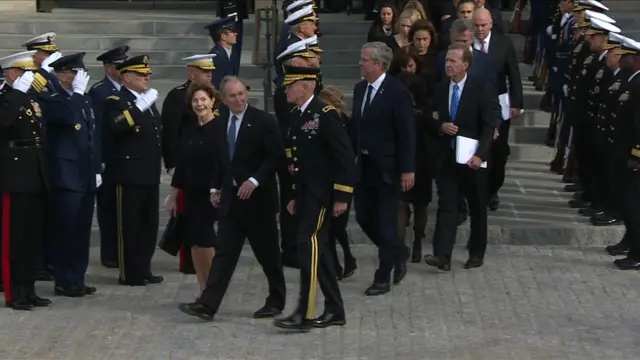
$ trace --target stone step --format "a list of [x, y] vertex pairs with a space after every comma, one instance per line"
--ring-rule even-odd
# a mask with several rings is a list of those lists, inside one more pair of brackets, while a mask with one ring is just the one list
[[548, 120], [546, 125], [534, 126], [523, 126], [511, 124], [509, 138], [511, 142], [518, 143], [525, 143], [544, 144], [546, 136], [548, 129]]
[[[505, 184], [500, 192], [501, 206], [499, 210], [489, 213], [489, 242], [493, 244], [542, 245], [600, 245], [613, 243], [620, 239], [624, 231], [622, 226], [606, 227], [594, 227], [589, 224], [588, 219], [577, 214], [576, 210], [568, 208], [567, 203], [572, 194], [561, 191], [564, 185], [559, 176], [549, 173], [547, 163], [538, 161], [517, 161], [510, 158]], [[347, 230], [353, 243], [368, 244], [369, 240], [362, 232], [356, 222], [352, 212]], [[429, 212], [426, 242], [431, 242], [437, 208], [437, 195], [434, 191], [434, 200], [429, 207]], [[457, 239], [458, 244], [465, 244], [469, 235], [469, 222], [459, 228]], [[170, 179], [166, 174], [163, 178], [160, 192], [161, 202], [168, 195]], [[159, 211], [161, 228], [167, 223], [168, 215], [161, 207]], [[93, 235], [97, 237], [97, 226], [94, 219]], [[389, 215], [394, 217], [394, 210], [389, 208]]]

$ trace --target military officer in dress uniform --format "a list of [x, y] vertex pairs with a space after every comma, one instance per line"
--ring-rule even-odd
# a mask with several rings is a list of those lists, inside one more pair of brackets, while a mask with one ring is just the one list
[[80, 297], [95, 293], [96, 288], [85, 283], [85, 275], [89, 262], [90, 239], [96, 188], [101, 185], [102, 162], [99, 151], [99, 141], [96, 136], [96, 123], [90, 97], [85, 94], [89, 79], [83, 59], [86, 54], [82, 52], [62, 57], [51, 64], [59, 81], [62, 91], [47, 96], [43, 103], [47, 118], [47, 140], [48, 144], [47, 157], [49, 180], [51, 191], [49, 209], [52, 231], [56, 235], [54, 247], [54, 265], [55, 295], [71, 297]]
[[624, 90], [618, 98], [619, 106], [615, 118], [620, 121], [626, 135], [623, 141], [627, 150], [624, 177], [624, 192], [625, 210], [624, 219], [627, 241], [629, 249], [626, 257], [613, 261], [620, 270], [640, 270], [640, 160], [640, 106], [640, 75], [640, 43], [633, 41], [625, 41], [628, 47], [635, 50], [629, 60], [631, 73]]
[[[285, 22], [282, 27], [278, 42], [275, 47], [274, 58], [276, 58], [280, 54], [290, 45], [298, 40], [310, 37], [310, 29], [305, 27], [302, 33], [298, 28], [298, 31], [292, 31], [292, 25], [286, 22], [286, 21], [291, 15], [308, 6], [312, 6], [313, 11], [316, 7], [313, 0], [298, 0], [294, 1], [283, 1], [283, 11]], [[276, 74], [276, 86], [278, 78], [281, 81], [284, 75], [282, 65], [282, 63], [276, 60], [274, 63]]]
[[[122, 76], [115, 66], [128, 58], [129, 46], [124, 45], [110, 50], [98, 56], [96, 60], [102, 62], [105, 73], [105, 77], [91, 87], [88, 93], [92, 103], [96, 126], [95, 137], [101, 144], [100, 152], [103, 159], [112, 155], [110, 134], [108, 130], [108, 125], [103, 120], [105, 102], [107, 97], [120, 91], [122, 80]], [[108, 268], [118, 268], [117, 245], [117, 230], [115, 185], [109, 175], [109, 169], [103, 168], [102, 179], [102, 185], [96, 190], [96, 204], [97, 218], [100, 234], [100, 256], [101, 264]]]
[[[331, 218], [339, 216], [346, 210], [351, 197], [356, 179], [355, 156], [341, 118], [334, 107], [320, 102], [314, 96], [317, 75], [321, 69], [312, 67], [285, 67], [284, 84], [287, 88], [287, 100], [297, 105], [292, 109], [292, 123], [286, 142], [286, 152], [289, 163], [294, 172], [294, 183], [289, 191], [288, 212], [297, 214], [297, 245], [301, 279], [300, 294], [297, 308], [292, 315], [275, 321], [274, 325], [280, 328], [306, 331], [313, 327], [324, 327], [347, 324], [342, 298], [337, 281], [336, 267], [329, 248], [328, 233]], [[318, 283], [326, 300], [324, 312], [316, 319], [315, 306]]]
[[31, 87], [37, 67], [32, 58], [34, 51], [28, 51], [0, 58], [0, 66], [4, 69], [7, 83], [0, 92], [0, 168], [5, 176], [0, 176], [0, 185], [2, 222], [2, 231], [0, 235], [3, 252], [0, 262], [5, 295], [6, 306], [18, 310], [29, 310], [35, 307], [49, 306], [51, 302], [36, 295], [34, 285], [36, 278], [36, 263], [42, 244], [46, 201], [47, 179], [45, 172], [45, 162], [39, 123], [39, 118], [42, 114], [38, 105], [27, 94]]
[[599, 190], [603, 192], [602, 196], [602, 212], [591, 217], [592, 224], [598, 226], [614, 225], [621, 223], [621, 208], [619, 204], [619, 187], [616, 173], [616, 169], [624, 166], [616, 166], [620, 159], [624, 159], [624, 156], [615, 156], [613, 131], [615, 131], [614, 119], [611, 115], [619, 96], [620, 85], [630, 76], [620, 69], [621, 48], [624, 37], [615, 33], [610, 33], [608, 41], [604, 48], [606, 49], [606, 64], [609, 74], [608, 81], [601, 81], [599, 88], [601, 95], [598, 104], [594, 104], [596, 113], [596, 133], [594, 146], [597, 148], [596, 167], [595, 175]]
[[217, 13], [223, 20], [230, 19], [234, 22], [233, 27], [236, 37], [235, 42], [232, 47], [231, 57], [231, 63], [235, 73], [229, 75], [238, 76], [240, 67], [243, 37], [243, 20], [248, 18], [248, 13], [245, 0], [227, 0], [218, 2], [218, 11]]
[[[167, 95], [163, 103], [161, 118], [162, 126], [162, 155], [167, 173], [173, 176], [174, 170], [177, 164], [180, 148], [180, 141], [184, 127], [197, 122], [197, 118], [192, 109], [191, 103], [187, 99], [187, 90], [190, 84], [211, 83], [212, 73], [215, 68], [213, 60], [216, 54], [205, 54], [203, 55], [195, 55], [181, 59], [186, 62], [187, 70], [187, 81], [171, 90]], [[191, 253], [188, 248], [181, 247], [180, 252], [180, 263], [179, 267], [180, 271], [187, 274], [195, 274]], [[178, 205], [178, 211], [182, 212], [183, 204], [182, 194], [179, 194], [177, 199]]]
[[[286, 208], [288, 202], [288, 198], [286, 192], [280, 191], [280, 222], [282, 258], [284, 266], [295, 268], [299, 267], [296, 247], [297, 245], [295, 224], [296, 220], [294, 214], [290, 214]], [[287, 66], [302, 67], [317, 67], [318, 63], [316, 54], [310, 50], [304, 40], [299, 39], [287, 47], [277, 58], [280, 63]], [[274, 95], [274, 107], [280, 131], [282, 138], [286, 138], [292, 121], [291, 110], [293, 106], [287, 98], [285, 85], [282, 78], [282, 83], [276, 89]], [[293, 178], [285, 163], [278, 171], [278, 178], [280, 189], [288, 189], [292, 184]]]
[[35, 50], [34, 57], [34, 62], [39, 68], [35, 74], [33, 85], [37, 92], [45, 91], [52, 92], [57, 92], [59, 84], [56, 77], [50, 73], [52, 69], [49, 65], [61, 57], [62, 55], [55, 43], [56, 33], [52, 32], [48, 32], [28, 40], [21, 45], [29, 51]]
[[236, 32], [234, 18], [230, 17], [214, 21], [205, 27], [209, 30], [209, 34], [215, 45], [208, 53], [213, 54], [216, 59], [211, 81], [215, 88], [218, 89], [221, 81], [224, 77], [229, 75], [236, 76], [239, 74], [239, 65], [235, 66], [233, 54], [238, 37]]
[[161, 127], [160, 114], [155, 105], [158, 95], [157, 91], [149, 87], [149, 79], [151, 72], [148, 55], [140, 55], [126, 60], [117, 66], [123, 77], [123, 86], [117, 94], [109, 96], [105, 104], [104, 121], [109, 123], [109, 127], [113, 141], [113, 156], [107, 159], [106, 168], [113, 170], [113, 180], [116, 186], [119, 270], [119, 284], [133, 286], [142, 286], [152, 283], [159, 283], [164, 280], [162, 276], [154, 276], [151, 272], [151, 262], [156, 246], [159, 218], [159, 189], [161, 166]]

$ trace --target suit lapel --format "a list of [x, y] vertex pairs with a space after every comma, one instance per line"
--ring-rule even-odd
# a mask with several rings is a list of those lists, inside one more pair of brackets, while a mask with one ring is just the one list
[[[390, 75], [386, 75], [385, 78], [376, 92], [372, 99], [371, 99], [367, 113], [362, 115], [365, 117], [372, 113], [374, 107], [377, 103], [378, 101], [383, 95], [387, 81]], [[364, 96], [366, 96], [366, 86], [365, 88], [365, 92], [362, 97], [365, 101]]]
[[228, 133], [227, 129], [228, 129], [230, 118], [230, 113], [226, 107], [220, 107], [220, 114], [214, 121], [217, 119], [220, 123], [219, 125], [221, 128], [222, 139], [219, 140], [224, 144], [223, 149], [223, 157], [227, 162], [231, 162], [229, 151], [229, 147], [227, 135]]
[[363, 95], [364, 97], [363, 86], [363, 84], [365, 89], [366, 87], [365, 83], [367, 82], [363, 81], [358, 84], [357, 84], [354, 95], [354, 105], [353, 114], [354, 120], [358, 121], [358, 120], [362, 119], [362, 110], [361, 112], [363, 101]]
[[236, 137], [234, 154], [236, 154], [238, 149], [240, 149], [239, 143], [240, 145], [247, 137], [247, 133], [252, 125], [251, 114], [252, 110], [250, 106], [248, 106], [245, 112]]
[[460, 98], [458, 106], [456, 113], [456, 117], [459, 119], [458, 115], [461, 113], [464, 108], [465, 100], [466, 100], [468, 96], [466, 95], [468, 94], [473, 90], [469, 88], [472, 86], [472, 81], [469, 75], [467, 75], [467, 79], [466, 80], [463, 88], [460, 95]]

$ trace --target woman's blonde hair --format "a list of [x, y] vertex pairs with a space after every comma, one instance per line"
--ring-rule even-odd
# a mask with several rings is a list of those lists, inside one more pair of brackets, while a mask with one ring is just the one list
[[401, 25], [402, 21], [407, 19], [411, 21], [411, 25], [422, 18], [420, 14], [417, 10], [413, 9], [408, 9], [410, 10], [404, 10], [400, 15], [397, 22], [396, 23], [396, 29], [395, 29], [397, 33], [401, 34], [403, 29], [402, 30]]
[[420, 15], [420, 19], [416, 19], [419, 20], [428, 20], [424, 7], [418, 0], [408, 0], [406, 4], [405, 4], [403, 8], [403, 12], [410, 10], [414, 10]]
[[318, 96], [320, 100], [328, 105], [333, 105], [340, 114], [344, 114], [346, 109], [346, 104], [344, 100], [344, 96], [341, 92], [336, 86], [329, 85], [324, 87], [321, 91]]

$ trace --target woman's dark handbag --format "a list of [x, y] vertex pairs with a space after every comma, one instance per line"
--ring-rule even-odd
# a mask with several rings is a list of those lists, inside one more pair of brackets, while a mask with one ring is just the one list
[[178, 253], [183, 242], [183, 239], [185, 235], [185, 223], [184, 218], [182, 214], [176, 212], [176, 214], [170, 218], [169, 222], [166, 226], [163, 234], [161, 239], [159, 243], [159, 248], [169, 254], [176, 257]]

